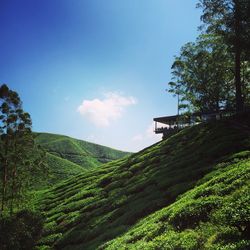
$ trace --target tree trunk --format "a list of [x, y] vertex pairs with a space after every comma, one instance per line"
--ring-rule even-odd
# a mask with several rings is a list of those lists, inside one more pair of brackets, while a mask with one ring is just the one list
[[5, 155], [3, 160], [4, 164], [3, 164], [4, 166], [3, 171], [3, 175], [2, 192], [2, 197], [1, 212], [3, 213], [5, 205], [6, 193], [7, 188], [7, 184], [8, 172], [7, 174], [8, 168], [8, 161], [7, 157], [8, 151], [8, 138], [6, 138], [5, 145]]
[[239, 0], [234, 0], [235, 8], [235, 41], [234, 45], [235, 53], [235, 78], [236, 98], [236, 109], [237, 113], [243, 111], [244, 106], [242, 94], [241, 72], [241, 33], [240, 14], [240, 5], [238, 1]]
[[16, 187], [16, 177], [17, 173], [16, 168], [16, 162], [15, 165], [13, 172], [12, 179], [12, 185], [11, 196], [10, 211], [11, 216], [13, 213], [13, 206], [15, 197]]
[[1, 207], [1, 211], [3, 214], [5, 202], [6, 191], [7, 179], [7, 170], [6, 163], [4, 163], [3, 173], [3, 177], [2, 190], [2, 199], [1, 204], [2, 202]]

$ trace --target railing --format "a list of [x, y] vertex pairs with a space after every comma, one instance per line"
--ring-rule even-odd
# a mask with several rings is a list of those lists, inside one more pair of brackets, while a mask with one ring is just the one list
[[[212, 120], [219, 120], [224, 117], [229, 117], [236, 113], [234, 112], [236, 111], [228, 110], [221, 110], [217, 112], [199, 112], [188, 115], [184, 115], [184, 116], [180, 115], [178, 118], [178, 116], [162, 117], [163, 118], [168, 118], [168, 124], [165, 120], [165, 122], [157, 121], [154, 119], [156, 123], [156, 126], [154, 132], [157, 134], [163, 133], [161, 134], [165, 135], [170, 134], [174, 132], [178, 131], [186, 127], [192, 126], [198, 124], [202, 122], [206, 122]], [[167, 127], [157, 127], [157, 122], [167, 124]]]
[[160, 128], [155, 128], [154, 132], [157, 134], [159, 133], [163, 133], [166, 128], [162, 127]]
[[160, 133], [165, 133], [179, 130], [180, 128], [179, 129], [176, 125], [175, 127], [167, 127], [155, 128], [154, 132], [157, 134]]

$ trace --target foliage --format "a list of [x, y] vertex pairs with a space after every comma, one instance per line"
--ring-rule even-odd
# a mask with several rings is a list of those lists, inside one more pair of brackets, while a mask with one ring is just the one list
[[246, 99], [247, 93], [242, 93], [247, 88], [243, 85], [249, 84], [249, 77], [246, 83], [244, 73], [242, 70], [242, 66], [243, 62], [247, 61], [249, 67], [249, 62], [250, 56], [249, 51], [250, 43], [249, 45], [250, 37], [250, 17], [249, 13], [250, 9], [250, 2], [247, 0], [200, 0], [198, 7], [203, 8], [203, 14], [200, 19], [204, 22], [205, 26], [207, 32], [219, 35], [223, 38], [225, 45], [227, 45], [229, 51], [233, 52], [234, 56], [234, 78], [235, 82], [236, 102], [236, 107], [238, 111], [243, 111], [244, 103], [243, 94]]
[[[181, 196], [181, 198], [170, 206], [160, 210], [139, 222], [125, 234], [118, 238], [102, 246], [101, 249], [119, 249], [122, 247], [132, 249], [137, 249], [142, 245], [147, 249], [247, 249], [250, 245], [249, 231], [250, 227], [249, 192], [250, 162], [249, 158], [247, 159], [238, 161], [235, 163], [229, 161], [227, 167], [212, 172], [203, 184], [197, 186], [193, 189]], [[232, 159], [237, 160], [237, 155]], [[250, 156], [250, 152], [248, 152], [248, 157]]]
[[[236, 47], [238, 42], [240, 42], [240, 46], [243, 51], [249, 54], [250, 23], [249, 10], [250, 12], [250, 4], [248, 0], [200, 0], [197, 7], [202, 8], [203, 12], [201, 19], [205, 26], [200, 28], [206, 28], [208, 33], [214, 33], [219, 35], [223, 37], [225, 42], [229, 46], [231, 50], [235, 52]], [[236, 25], [240, 25], [239, 26], [239, 32], [237, 35], [237, 29]], [[238, 35], [238, 37], [235, 36]]]
[[31, 131], [32, 122], [31, 121], [30, 115], [22, 110], [22, 103], [17, 93], [11, 90], [5, 84], [0, 87], [0, 157], [1, 167], [0, 171], [2, 176], [1, 207], [1, 213], [3, 213], [5, 208], [12, 213], [14, 208], [20, 203], [29, 183], [29, 177], [36, 172], [44, 168], [43, 159], [45, 154], [42, 150], [35, 147], [33, 137]]
[[231, 69], [232, 67], [232, 61], [230, 56], [220, 38], [212, 35], [200, 35], [197, 39], [195, 43], [188, 43], [181, 48], [180, 56], [176, 57], [172, 67], [172, 71], [173, 81], [169, 83], [169, 92], [180, 96], [180, 101], [179, 108], [184, 110], [188, 107], [192, 111], [217, 111], [223, 108], [231, 109], [234, 105], [234, 89], [232, 85], [233, 73]]
[[172, 80], [169, 84], [169, 92], [177, 95], [180, 101], [178, 108], [188, 111], [206, 111], [213, 112], [222, 109], [236, 110], [238, 112], [244, 111], [250, 104], [250, 56], [249, 52], [250, 30], [250, 2], [247, 0], [200, 0], [197, 7], [202, 8], [203, 12], [201, 18], [204, 24], [199, 27], [203, 32], [198, 37], [195, 43], [190, 42], [186, 44], [181, 48], [180, 55], [175, 57], [172, 67]]
[[[228, 163], [227, 161], [227, 167], [223, 168], [219, 167], [217, 171], [211, 172], [205, 182], [184, 194], [175, 202], [169, 206], [162, 209], [140, 221], [125, 234], [101, 246], [100, 249], [140, 249], [141, 245], [145, 249], [243, 249], [247, 249], [250, 245], [250, 236], [249, 238], [250, 222], [249, 195], [250, 159], [241, 160], [234, 164], [232, 160], [237, 160], [236, 154]], [[248, 157], [250, 156], [250, 152], [248, 152]]]
[[27, 210], [23, 210], [11, 216], [1, 217], [0, 220], [0, 244], [2, 250], [25, 250], [29, 249], [30, 250], [34, 249], [38, 241], [41, 237], [44, 219], [40, 214]]

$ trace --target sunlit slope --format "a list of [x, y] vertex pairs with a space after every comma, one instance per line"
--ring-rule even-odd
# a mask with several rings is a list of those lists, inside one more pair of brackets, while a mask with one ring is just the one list
[[[169, 205], [174, 206], [176, 198], [180, 195], [191, 189], [208, 173], [217, 168], [228, 168], [225, 164], [218, 165], [233, 154], [250, 148], [249, 128], [250, 118], [245, 116], [239, 124], [239, 119], [232, 119], [228, 121], [213, 122], [186, 129], [165, 141], [159, 143], [127, 158], [106, 164], [96, 169], [66, 181], [47, 192], [43, 201], [43, 208], [47, 217], [46, 231], [41, 244], [45, 246], [52, 246], [57, 249], [95, 249], [102, 246], [106, 242], [124, 234], [134, 226], [141, 219], [165, 207], [167, 209]], [[127, 249], [120, 246], [132, 243], [138, 240], [124, 243], [123, 238], [106, 245], [112, 249]], [[165, 231], [150, 235], [152, 239]]]
[[87, 170], [80, 166], [72, 162], [52, 154], [48, 153], [46, 153], [46, 169], [43, 171], [33, 175], [32, 178], [32, 189], [39, 190], [51, 187], [59, 183], [64, 180], [79, 174], [81, 173], [85, 173]]
[[128, 154], [127, 152], [124, 152], [103, 146], [88, 142], [71, 138], [67, 136], [45, 133], [35, 133], [35, 137], [36, 143], [42, 146], [49, 152], [52, 154], [65, 159], [81, 166], [88, 169], [95, 167], [107, 162], [121, 158]]
[[202, 182], [205, 182], [184, 194], [178, 201], [171, 205], [156, 212], [142, 220], [133, 227], [125, 234], [101, 246], [100, 249], [141, 249], [145, 250], [154, 249], [229, 249], [242, 250], [250, 249], [250, 151], [245, 151], [234, 156], [216, 167], [219, 169], [210, 173]]

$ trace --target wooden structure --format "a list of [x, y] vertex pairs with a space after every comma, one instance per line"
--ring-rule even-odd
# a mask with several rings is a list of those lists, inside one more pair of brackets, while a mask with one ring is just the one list
[[209, 121], [212, 120], [218, 120], [226, 116], [230, 116], [235, 113], [234, 111], [222, 110], [221, 110], [217, 112], [198, 112], [190, 114], [185, 114], [169, 116], [159, 117], [153, 119], [155, 123], [155, 128], [154, 132], [157, 134], [163, 134], [163, 139], [164, 139], [176, 133], [184, 128], [203, 122]]

